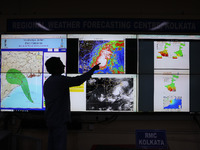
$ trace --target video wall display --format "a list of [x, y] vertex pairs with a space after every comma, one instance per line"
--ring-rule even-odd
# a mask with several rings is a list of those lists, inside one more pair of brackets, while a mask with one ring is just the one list
[[1, 111], [15, 111], [22, 110], [26, 111], [37, 110], [45, 111], [45, 100], [43, 96], [43, 83], [50, 75], [46, 70], [44, 63], [49, 58], [53, 56], [60, 57], [62, 61], [66, 66], [64, 75], [71, 76], [75, 76], [80, 75], [88, 71], [95, 65], [100, 63], [100, 69], [94, 72], [91, 78], [81, 85], [70, 88], [71, 112], [167, 112], [196, 112], [200, 111], [200, 107], [198, 97], [200, 78], [200, 63], [198, 54], [200, 45], [200, 36], [196, 35], [156, 35], [112, 34], [39, 34], [7, 35], [1, 35], [1, 94], [0, 107]]

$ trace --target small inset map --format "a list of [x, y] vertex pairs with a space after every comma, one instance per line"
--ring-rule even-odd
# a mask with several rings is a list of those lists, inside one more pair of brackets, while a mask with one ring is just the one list
[[163, 109], [182, 109], [182, 98], [180, 95], [179, 97], [173, 96], [164, 96], [163, 99]]
[[[162, 59], [162, 57], [170, 57], [173, 59], [177, 59], [179, 57], [183, 57], [183, 50], [186, 45], [185, 43], [175, 43], [167, 42], [165, 43], [164, 44], [163, 49], [162, 51], [158, 51], [159, 54], [157, 55], [157, 59]], [[172, 56], [169, 56], [169, 54], [168, 49], [170, 51], [170, 55]], [[173, 46], [174, 48], [172, 49], [169, 47]], [[161, 49], [162, 49], [162, 47], [158, 47]], [[178, 45], [180, 46], [177, 46]]]
[[165, 86], [168, 90], [168, 91], [173, 92], [177, 91], [176, 90], [176, 87], [174, 82], [175, 82], [177, 78], [178, 80], [179, 76], [175, 75], [172, 75], [171, 82], [171, 83]]

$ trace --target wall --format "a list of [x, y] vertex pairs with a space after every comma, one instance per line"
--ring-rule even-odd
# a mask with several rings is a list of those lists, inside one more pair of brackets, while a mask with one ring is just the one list
[[6, 30], [6, 19], [21, 18], [142, 18], [177, 19], [200, 19], [200, 11], [198, 7], [198, 0], [190, 0], [189, 2], [185, 2], [180, 0], [172, 1], [174, 0], [169, 0], [163, 3], [163, 2], [158, 0], [148, 1], [146, 0], [142, 1], [138, 1], [126, 0], [121, 2], [113, 1], [109, 1], [103, 0], [99, 2], [95, 2], [91, 0], [83, 1], [80, 0], [76, 1], [71, 1], [57, 0], [56, 2], [52, 1], [44, 1], [36, 0], [28, 2], [24, 0], [18, 0], [10, 2], [11, 1], [2, 0], [0, 7], [0, 18], [1, 22], [0, 27], [0, 32], [5, 34]]
[[[135, 132], [139, 129], [146, 130], [146, 129], [150, 130], [154, 129], [159, 130], [165, 130], [168, 144], [170, 150], [186, 150], [190, 149], [195, 150], [200, 150], [200, 128], [199, 123], [195, 121], [193, 114], [183, 113], [173, 113], [169, 114], [163, 113], [136, 113], [120, 114], [100, 113], [96, 114], [92, 113], [72, 113], [73, 121], [73, 126], [69, 126], [68, 135], [68, 150], [89, 150], [95, 145], [136, 145], [136, 139]], [[12, 150], [24, 150], [28, 149], [30, 150], [34, 150], [38, 147], [44, 150], [48, 147], [47, 146], [48, 132], [43, 119], [43, 113], [39, 114], [19, 113], [0, 113], [1, 115], [0, 122], [7, 126], [0, 125], [0, 130], [5, 129], [11, 131], [15, 139], [12, 143]]]

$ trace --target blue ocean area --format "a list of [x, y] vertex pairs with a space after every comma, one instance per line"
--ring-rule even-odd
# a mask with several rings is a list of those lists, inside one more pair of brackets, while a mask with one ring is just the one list
[[21, 86], [16, 87], [7, 97], [2, 100], [1, 107], [4, 108], [10, 108], [15, 109], [13, 108], [20, 109], [41, 109], [42, 107], [42, 75], [41, 75], [37, 77], [27, 78], [27, 80], [29, 85], [30, 93], [32, 99], [34, 103], [30, 102], [26, 96], [25, 95], [21, 87]]

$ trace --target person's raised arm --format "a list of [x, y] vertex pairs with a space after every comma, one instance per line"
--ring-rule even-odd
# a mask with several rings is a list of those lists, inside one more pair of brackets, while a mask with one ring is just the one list
[[100, 66], [99, 68], [100, 63], [96, 65], [90, 70], [93, 71], [92, 74], [94, 73], [95, 70], [99, 70]]
[[89, 80], [93, 74], [95, 72], [93, 71], [99, 70], [100, 66], [99, 68], [100, 63], [96, 65], [92, 68], [92, 69], [85, 73], [79, 76], [73, 77], [68, 77], [69, 87], [73, 86], [77, 86], [80, 85], [87, 80]]

